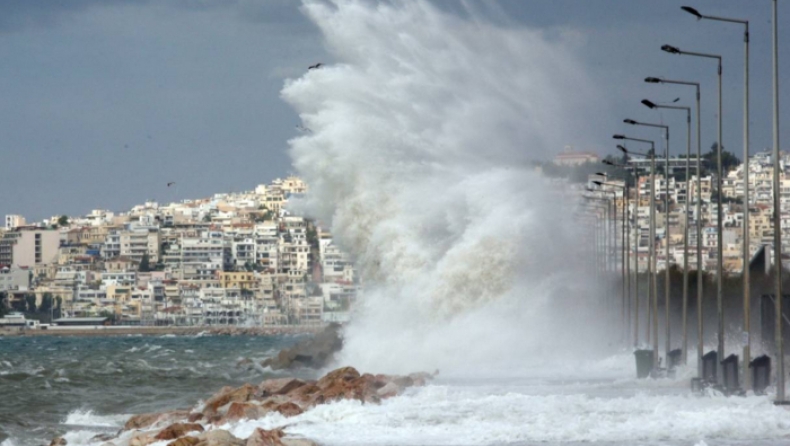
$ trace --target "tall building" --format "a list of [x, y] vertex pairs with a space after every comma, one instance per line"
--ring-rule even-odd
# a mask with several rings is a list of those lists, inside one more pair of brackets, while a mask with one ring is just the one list
[[25, 225], [26, 221], [24, 217], [20, 215], [15, 215], [5, 215], [5, 225], [6, 229], [10, 230]]
[[54, 262], [58, 257], [60, 242], [60, 235], [58, 231], [50, 229], [28, 228], [17, 228], [4, 234], [0, 242], [0, 265], [14, 265], [31, 267], [38, 264]]

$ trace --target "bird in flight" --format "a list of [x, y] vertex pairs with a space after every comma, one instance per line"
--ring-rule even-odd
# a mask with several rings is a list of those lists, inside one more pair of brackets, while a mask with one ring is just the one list
[[308, 67], [308, 70], [315, 69], [317, 69], [321, 67], [322, 65], [322, 63], [318, 62], [320, 63], [317, 63]]
[[167, 185], [167, 187], [169, 187], [177, 183], [173, 182], [168, 182]]

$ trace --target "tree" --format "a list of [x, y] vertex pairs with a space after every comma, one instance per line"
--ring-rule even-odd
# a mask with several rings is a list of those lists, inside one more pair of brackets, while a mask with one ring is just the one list
[[54, 316], [56, 320], [62, 317], [62, 297], [58, 296], [56, 299], [56, 307], [54, 312]]
[[53, 297], [51, 293], [45, 292], [42, 297], [41, 305], [39, 306], [38, 311], [40, 313], [49, 313], [53, 308]]
[[26, 294], [25, 296], [26, 308], [26, 312], [29, 313], [36, 313], [37, 308], [36, 307], [36, 296], [33, 294]]
[[149, 257], [148, 253], [144, 253], [139, 265], [138, 270], [140, 272], [150, 272], [151, 270]]
[[0, 318], [4, 317], [7, 313], [7, 297], [8, 297], [6, 292], [0, 292]]
[[[732, 153], [722, 148], [722, 170], [724, 175], [741, 164], [741, 160]], [[710, 151], [702, 156], [707, 162], [710, 170], [717, 171], [718, 167], [718, 143], [714, 142], [711, 146]]]
[[59, 226], [66, 226], [69, 224], [69, 220], [68, 216], [64, 215], [63, 215], [58, 218], [57, 222]]

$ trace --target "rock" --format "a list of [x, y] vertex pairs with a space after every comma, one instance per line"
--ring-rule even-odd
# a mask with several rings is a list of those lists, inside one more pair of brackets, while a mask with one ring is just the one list
[[197, 437], [200, 441], [194, 445], [196, 446], [244, 446], [244, 440], [239, 439], [227, 431], [218, 429], [206, 432]]
[[279, 395], [284, 395], [305, 385], [305, 382], [294, 378], [282, 378], [278, 379], [271, 379], [263, 381], [258, 388], [262, 396]]
[[185, 419], [189, 416], [189, 411], [183, 410], [179, 410], [171, 412], [153, 413], [141, 414], [131, 417], [125, 424], [122, 430], [143, 429], [150, 427], [158, 423], [170, 423]]
[[205, 417], [204, 416], [203, 414], [198, 412], [199, 413], [190, 413], [188, 416], [187, 421], [191, 423], [193, 423], [201, 420]]
[[310, 440], [302, 438], [283, 438], [282, 441], [283, 446], [318, 446], [318, 444]]
[[240, 360], [236, 363], [236, 368], [239, 369], [249, 370], [253, 368], [253, 361], [249, 358], [244, 358]]
[[281, 350], [275, 357], [269, 358], [261, 362], [261, 366], [270, 367], [274, 370], [289, 369], [295, 369], [300, 367], [321, 368], [329, 364], [335, 352], [339, 351], [342, 347], [342, 338], [340, 334], [340, 324], [331, 324], [323, 330], [312, 337], [298, 343], [293, 347]]
[[199, 438], [191, 436], [188, 436], [179, 438], [174, 441], [167, 444], [167, 446], [194, 446], [200, 442]]
[[197, 431], [203, 433], [204, 429], [202, 425], [195, 423], [174, 423], [159, 432], [154, 438], [157, 440], [169, 440], [176, 439], [183, 436], [188, 432]]
[[155, 441], [153, 437], [147, 433], [141, 432], [136, 432], [129, 440], [129, 446], [147, 446]]
[[53, 438], [53, 440], [51, 441], [49, 446], [63, 446], [67, 445], [67, 441], [62, 437], [58, 436], [58, 437]]
[[284, 433], [281, 429], [265, 430], [257, 427], [255, 430], [246, 441], [246, 446], [283, 446], [282, 440]]
[[217, 424], [224, 424], [227, 422], [237, 421], [243, 419], [247, 419], [254, 420], [262, 417], [270, 411], [259, 405], [251, 403], [243, 403], [235, 402], [230, 405], [226, 414]]
[[304, 412], [303, 411], [300, 406], [292, 402], [288, 402], [281, 404], [274, 409], [284, 416], [289, 417], [299, 415]]
[[245, 385], [235, 389], [227, 390], [227, 387], [222, 389], [224, 390], [215, 395], [207, 401], [202, 412], [207, 416], [213, 415], [217, 413], [219, 408], [233, 402], [247, 402], [254, 396], [258, 394], [258, 388], [249, 384], [245, 384]]
[[321, 389], [325, 389], [336, 384], [341, 381], [346, 382], [359, 378], [360, 376], [359, 372], [352, 367], [344, 367], [332, 371], [328, 373], [318, 381], [316, 385]]
[[106, 433], [102, 433], [96, 435], [90, 439], [91, 443], [96, 442], [102, 441], [103, 442], [108, 442], [115, 438], [111, 435]]
[[381, 398], [388, 398], [399, 395], [402, 390], [403, 389], [394, 382], [390, 382], [385, 385], [377, 390], [377, 395]]

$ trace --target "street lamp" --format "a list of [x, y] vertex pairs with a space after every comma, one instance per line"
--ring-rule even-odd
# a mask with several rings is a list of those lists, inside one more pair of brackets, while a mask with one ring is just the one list
[[[634, 303], [634, 311], [633, 315], [634, 327], [634, 348], [638, 347], [639, 341], [638, 331], [639, 327], [639, 271], [638, 250], [639, 230], [638, 209], [639, 205], [638, 188], [638, 181], [639, 177], [635, 165], [634, 167], [634, 181], [637, 188], [635, 203], [635, 216], [634, 218], [636, 239], [634, 245], [634, 295], [633, 299]], [[630, 263], [631, 251], [631, 242], [630, 219], [628, 219], [626, 241], [627, 247], [626, 254], [627, 288], [629, 295], [631, 288], [631, 277], [630, 273], [631, 267]], [[627, 206], [630, 195], [629, 184], [626, 179], [625, 186], [625, 203]], [[603, 163], [612, 166], [627, 169], [630, 166], [617, 164], [607, 160], [603, 160]], [[628, 305], [628, 313], [631, 314], [631, 300], [629, 296]], [[627, 150], [622, 146], [618, 145], [618, 149]], [[626, 156], [626, 163], [629, 163], [628, 157]], [[630, 330], [630, 315], [628, 326]]]
[[[621, 323], [627, 339], [628, 329], [626, 322], [626, 298], [627, 294], [630, 289], [630, 272], [626, 268], [626, 230], [627, 224], [626, 220], [627, 188], [627, 181], [622, 185], [615, 183], [611, 183], [604, 181], [593, 181], [593, 183], [600, 187], [614, 187], [622, 189], [623, 198], [622, 202], [621, 249], [621, 257], [620, 261], [621, 271]], [[604, 173], [596, 173], [606, 178], [609, 176]], [[613, 195], [616, 201], [616, 194], [612, 191]], [[614, 166], [613, 162], [609, 164]]]
[[[655, 147], [654, 141], [650, 140], [628, 137], [617, 133], [613, 138], [619, 140], [628, 140], [638, 142], [647, 143], [651, 145], [651, 151], [648, 153], [640, 153], [631, 151], [620, 145], [617, 147], [626, 154], [632, 154], [647, 157], [651, 160], [651, 169], [650, 212], [650, 232], [648, 268], [649, 274], [649, 283], [653, 284], [648, 286], [648, 300], [652, 298], [653, 308], [653, 362], [654, 366], [658, 366], [658, 343], [657, 320], [657, 303], [656, 280], [655, 229]], [[648, 342], [650, 341], [648, 336]]]
[[[697, 271], [697, 325], [698, 345], [697, 349], [698, 369], [698, 376], [702, 378], [703, 334], [703, 308], [702, 304], [703, 300], [703, 277], [702, 273], [703, 269], [701, 249], [700, 245], [702, 238], [702, 211], [701, 188], [701, 177], [702, 173], [701, 164], [701, 129], [700, 84], [696, 82], [662, 79], [654, 77], [647, 77], [644, 82], [651, 83], [655, 83], [685, 85], [690, 85], [696, 88], [697, 161], [696, 163], [697, 175], [696, 200], [696, 226], [697, 242], [696, 249]], [[687, 174], [687, 199], [688, 197], [688, 173]], [[688, 172], [688, 156], [687, 158], [687, 172]], [[684, 361], [685, 359], [685, 348], [684, 346]]]
[[744, 118], [743, 122], [744, 146], [744, 204], [743, 227], [743, 318], [743, 330], [746, 335], [743, 349], [744, 363], [744, 384], [747, 390], [751, 385], [749, 364], [751, 360], [750, 346], [751, 342], [750, 337], [751, 332], [750, 325], [750, 273], [748, 264], [750, 259], [749, 218], [749, 99], [749, 20], [736, 19], [705, 15], [691, 7], [683, 6], [681, 9], [695, 16], [699, 20], [703, 19], [740, 24], [744, 26], [744, 47], [745, 51], [744, 78]]
[[782, 289], [782, 275], [783, 269], [781, 255], [781, 205], [779, 183], [779, 170], [780, 166], [779, 157], [779, 89], [778, 66], [778, 23], [777, 0], [774, 0], [772, 9], [773, 17], [773, 27], [772, 31], [773, 43], [773, 158], [774, 168], [773, 172], [774, 208], [774, 256], [776, 307], [775, 331], [777, 354], [777, 386], [776, 403], [785, 404], [784, 349], [782, 303], [783, 298]]
[[651, 109], [657, 109], [661, 108], [666, 109], [681, 110], [685, 110], [687, 114], [687, 136], [686, 171], [685, 181], [686, 185], [686, 201], [685, 212], [684, 235], [684, 253], [683, 276], [682, 319], [682, 330], [683, 334], [682, 349], [682, 362], [685, 364], [687, 360], [687, 316], [688, 294], [688, 237], [689, 215], [688, 203], [690, 170], [690, 155], [691, 133], [691, 107], [657, 104], [645, 99], [640, 102]]
[[[724, 359], [724, 327], [723, 304], [723, 222], [722, 199], [722, 127], [723, 123], [722, 116], [722, 57], [718, 55], [685, 51], [669, 45], [663, 45], [660, 49], [671, 54], [689, 55], [699, 57], [716, 59], [718, 63], [718, 112], [717, 165], [717, 187], [718, 191], [717, 204], [717, 300], [718, 326], [718, 334], [717, 357], [720, 362]], [[723, 367], [717, 367], [717, 380], [722, 383], [723, 377]]]
[[[669, 362], [671, 348], [670, 339], [671, 332], [670, 321], [670, 238], [669, 209], [669, 173], [670, 169], [669, 162], [669, 126], [661, 124], [644, 123], [629, 119], [624, 119], [624, 122], [631, 125], [637, 125], [650, 127], [661, 128], [665, 131], [666, 145], [665, 168], [665, 178], [666, 188], [664, 203], [665, 209], [664, 213], [665, 217], [665, 239], [666, 243], [665, 254], [665, 342], [666, 358]], [[657, 314], [654, 320], [657, 323]]]

